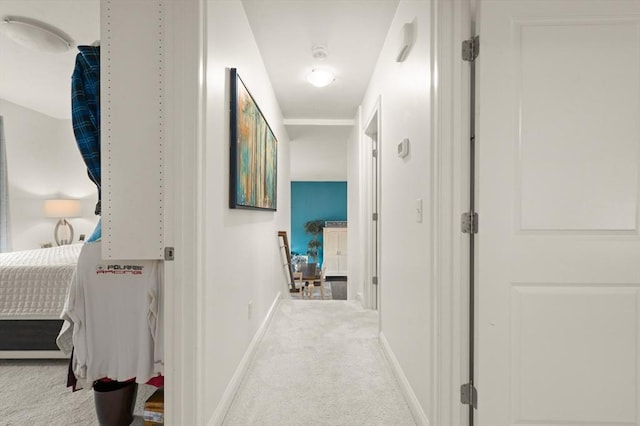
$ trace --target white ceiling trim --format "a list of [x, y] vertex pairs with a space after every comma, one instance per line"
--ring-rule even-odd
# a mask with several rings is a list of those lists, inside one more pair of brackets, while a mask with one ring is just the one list
[[286, 119], [286, 117], [283, 121], [285, 126], [352, 126], [355, 124], [355, 120], [351, 119]]

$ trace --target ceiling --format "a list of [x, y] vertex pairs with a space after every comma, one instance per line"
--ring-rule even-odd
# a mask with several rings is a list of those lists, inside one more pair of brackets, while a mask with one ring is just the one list
[[[342, 137], [346, 139], [350, 131], [349, 120], [353, 120], [367, 86], [399, 0], [241, 0], [248, 18], [287, 125], [292, 141], [301, 138], [308, 140]], [[16, 44], [0, 32], [0, 98], [35, 110], [57, 118], [70, 118], [70, 77], [74, 67], [75, 49], [62, 54], [50, 54], [30, 51]], [[99, 38], [99, 0], [0, 0], [0, 16], [22, 16], [43, 21], [60, 29], [69, 35], [76, 44], [90, 44]], [[316, 88], [306, 82], [305, 77], [315, 67], [324, 67], [332, 70], [337, 78], [326, 88]], [[318, 45], [325, 47], [328, 55], [324, 60], [312, 58], [312, 47]]]

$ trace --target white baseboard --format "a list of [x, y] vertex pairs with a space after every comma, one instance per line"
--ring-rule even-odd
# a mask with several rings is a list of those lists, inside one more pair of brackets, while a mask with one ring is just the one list
[[281, 292], [278, 293], [265, 318], [252, 339], [239, 365], [231, 379], [211, 419], [207, 424], [210, 426], [220, 426], [222, 423], [232, 403], [239, 388], [243, 378], [247, 371], [258, 345], [262, 339], [279, 303], [281, 299]]
[[429, 426], [430, 424], [429, 420], [418, 400], [389, 344], [383, 332], [380, 332], [379, 339], [384, 353], [391, 366], [393, 372], [400, 385], [402, 391], [408, 404], [415, 421], [420, 426]]

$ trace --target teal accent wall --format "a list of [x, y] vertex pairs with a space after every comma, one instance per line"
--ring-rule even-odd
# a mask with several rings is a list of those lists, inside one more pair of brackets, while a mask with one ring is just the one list
[[[291, 181], [291, 252], [306, 255], [308, 242], [312, 237], [304, 232], [304, 224], [309, 221], [319, 219], [326, 221], [347, 221], [347, 182], [323, 182]], [[319, 262], [322, 263], [322, 250], [319, 250]]]

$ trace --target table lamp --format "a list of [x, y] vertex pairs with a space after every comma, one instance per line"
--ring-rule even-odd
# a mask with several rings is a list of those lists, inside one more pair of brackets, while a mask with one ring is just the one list
[[54, 237], [58, 246], [70, 244], [73, 240], [74, 234], [72, 225], [68, 222], [67, 218], [78, 217], [80, 212], [80, 203], [78, 200], [68, 199], [55, 199], [53, 200], [46, 200], [44, 206], [45, 216], [51, 218], [58, 218], [59, 220], [54, 231]]

